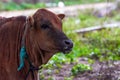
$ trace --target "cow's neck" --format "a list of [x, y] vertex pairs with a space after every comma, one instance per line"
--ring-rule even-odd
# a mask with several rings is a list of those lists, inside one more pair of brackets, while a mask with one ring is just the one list
[[52, 53], [48, 52], [49, 53], [45, 52], [47, 53], [44, 53], [44, 64], [46, 64], [49, 60], [54, 54], [55, 53]]
[[[30, 33], [31, 34], [29, 30], [27, 33], [28, 35], [26, 37], [26, 50], [29, 57], [33, 65], [37, 68], [39, 68], [42, 64], [46, 64], [51, 57], [52, 57], [54, 53], [44, 51], [37, 48], [36, 47], [35, 43], [34, 42], [32, 39], [34, 39], [34, 38], [31, 39], [31, 37]], [[29, 67], [28, 66], [26, 70], [28, 70]], [[37, 78], [37, 74], [35, 74], [36, 76], [35, 77]]]
[[42, 64], [46, 64], [49, 60], [54, 54], [54, 51], [53, 53], [45, 51], [41, 49], [37, 49], [34, 44], [33, 42], [32, 44], [32, 42], [28, 40], [28, 44], [25, 44], [29, 46], [29, 48], [27, 48], [28, 55], [29, 55], [31, 60], [33, 64], [37, 67], [41, 66]]

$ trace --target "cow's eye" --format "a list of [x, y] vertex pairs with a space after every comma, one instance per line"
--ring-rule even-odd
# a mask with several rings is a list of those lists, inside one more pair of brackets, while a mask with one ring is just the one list
[[42, 24], [41, 27], [42, 29], [46, 29], [49, 28], [49, 25], [45, 24]]

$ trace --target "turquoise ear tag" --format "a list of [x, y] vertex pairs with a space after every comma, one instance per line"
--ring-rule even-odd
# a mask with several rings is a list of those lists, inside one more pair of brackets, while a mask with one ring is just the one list
[[20, 64], [17, 70], [20, 71], [24, 66], [25, 61], [24, 63], [24, 61], [27, 56], [26, 50], [24, 46], [23, 45], [20, 51]]

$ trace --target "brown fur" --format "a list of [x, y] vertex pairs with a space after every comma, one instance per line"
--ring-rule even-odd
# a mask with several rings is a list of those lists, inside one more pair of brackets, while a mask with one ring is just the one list
[[[62, 45], [61, 41], [64, 39], [68, 39], [62, 31], [62, 23], [61, 19], [63, 19], [64, 15], [58, 15], [58, 16], [51, 12], [45, 9], [40, 9], [32, 16], [27, 18], [27, 20], [25, 16], [21, 16], [8, 18], [0, 19], [0, 80], [24, 80], [26, 73], [27, 75], [28, 67], [28, 63], [25, 59], [25, 66], [21, 71], [17, 71], [17, 69], [19, 65], [19, 55], [21, 46], [21, 42], [24, 32], [26, 26], [28, 26], [27, 33], [25, 39], [25, 44], [26, 50], [32, 62], [35, 67], [38, 67], [43, 64], [47, 63], [50, 58], [57, 52], [60, 52], [64, 45]], [[49, 27], [50, 25], [50, 29], [42, 29], [41, 26], [43, 24], [47, 24]], [[38, 71], [34, 71], [35, 77], [35, 79], [34, 80], [38, 80], [37, 77]], [[27, 80], [33, 80], [30, 74]], [[27, 24], [25, 24], [26, 22], [27, 21]]]

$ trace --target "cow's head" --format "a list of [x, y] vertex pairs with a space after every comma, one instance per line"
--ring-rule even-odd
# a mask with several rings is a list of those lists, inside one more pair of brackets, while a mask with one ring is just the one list
[[67, 53], [72, 50], [73, 45], [72, 41], [69, 39], [67, 37], [62, 31], [62, 19], [63, 19], [65, 15], [63, 14], [59, 14], [57, 15], [45, 9], [40, 9], [31, 17], [29, 17], [28, 21], [30, 25], [32, 30], [32, 34], [34, 34], [34, 37], [31, 37], [34, 39], [35, 45], [35, 46], [39, 47], [39, 49], [43, 50], [43, 51], [56, 53], [57, 52], [62, 52]]

